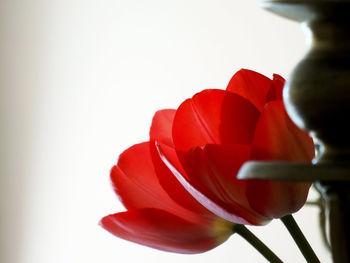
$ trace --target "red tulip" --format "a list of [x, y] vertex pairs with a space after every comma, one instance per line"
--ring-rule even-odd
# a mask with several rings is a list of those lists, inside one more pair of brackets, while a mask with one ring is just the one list
[[277, 75], [271, 80], [253, 71], [240, 70], [231, 80], [226, 90], [205, 90], [182, 103], [178, 110], [163, 110], [156, 113], [153, 119], [150, 134], [150, 141], [133, 146], [120, 155], [117, 165], [111, 170], [111, 180], [115, 191], [128, 211], [104, 217], [100, 223], [106, 230], [119, 237], [158, 249], [181, 253], [199, 253], [211, 249], [225, 241], [232, 233], [233, 223], [262, 225], [272, 219], [297, 211], [305, 201], [310, 184], [301, 184], [274, 182], [237, 180], [236, 175], [242, 164], [249, 160], [276, 160], [310, 162], [314, 155], [313, 142], [307, 134], [296, 127], [288, 117], [283, 107], [282, 96], [283, 78]]
[[[213, 214], [195, 200], [177, 180], [161, 160], [159, 156], [153, 139], [151, 143], [146, 142], [132, 146], [120, 155], [117, 165], [111, 169], [111, 179], [113, 188], [128, 211], [106, 216], [100, 222], [101, 226], [113, 234], [121, 238], [147, 246], [167, 251], [181, 253], [200, 253], [212, 249], [226, 240], [233, 232], [233, 224]], [[166, 119], [174, 112], [171, 110], [160, 111], [154, 115], [150, 135], [166, 145], [172, 145], [172, 140], [168, 141], [162, 136], [171, 132], [172, 118]]]
[[273, 218], [278, 218], [297, 211], [305, 203], [310, 185], [306, 183], [293, 183], [247, 180], [239, 180], [235, 177], [243, 163], [250, 160], [274, 160], [304, 162], [311, 162], [314, 156], [314, 147], [312, 139], [306, 133], [295, 126], [286, 113], [282, 99], [283, 78], [275, 74], [272, 80], [258, 73], [247, 70], [240, 70], [233, 77], [229, 83], [226, 91], [212, 89], [203, 91], [182, 103], [176, 112], [172, 126], [172, 138], [175, 146], [171, 147], [158, 142], [162, 157], [174, 174], [187, 190], [204, 206], [217, 215], [233, 223], [261, 225], [266, 223]]

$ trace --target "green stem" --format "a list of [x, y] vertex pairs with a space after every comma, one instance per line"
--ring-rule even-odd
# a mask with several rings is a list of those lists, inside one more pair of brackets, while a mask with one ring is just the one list
[[308, 263], [318, 263], [320, 262], [315, 253], [308, 242], [291, 214], [283, 217], [282, 216], [281, 220], [286, 227], [293, 238], [296, 244], [301, 252]]
[[249, 230], [243, 225], [236, 224], [233, 228], [234, 232], [238, 234], [242, 237], [248, 242], [266, 258], [269, 262], [276, 263], [283, 263], [283, 261], [275, 254], [260, 240]]

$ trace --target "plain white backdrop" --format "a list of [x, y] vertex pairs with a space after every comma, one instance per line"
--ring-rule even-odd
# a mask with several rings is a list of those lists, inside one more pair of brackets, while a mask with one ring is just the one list
[[[164, 108], [176, 108], [183, 100], [206, 88], [225, 88], [232, 75], [241, 68], [249, 68], [270, 76], [275, 72], [286, 77], [305, 51], [304, 36], [298, 24], [278, 17], [261, 9], [256, 0], [90, 0], [0, 0], [0, 7], [1, 162], [0, 193], [0, 262], [17, 263], [170, 262], [265, 262], [263, 258], [238, 236], [233, 236], [223, 245], [207, 253], [189, 256], [162, 252], [121, 240], [109, 234], [97, 225], [100, 218], [123, 209], [109, 186], [109, 170], [116, 162], [119, 154], [129, 146], [147, 140], [150, 121], [155, 111]], [[264, 228], [250, 228], [287, 262], [305, 262], [280, 222], [274, 221]], [[295, 215], [323, 262], [330, 262], [329, 257], [321, 243], [318, 228], [317, 209], [307, 207]]]

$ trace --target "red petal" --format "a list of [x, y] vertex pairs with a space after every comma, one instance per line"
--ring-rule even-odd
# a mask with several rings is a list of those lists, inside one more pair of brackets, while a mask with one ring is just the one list
[[[233, 149], [229, 147], [226, 149], [222, 149], [222, 153], [226, 151], [231, 153], [231, 156], [227, 155], [222, 159], [215, 153], [219, 152], [213, 148], [221, 146], [208, 146], [203, 150], [197, 147], [188, 153], [189, 163], [184, 162], [180, 164], [176, 153], [172, 148], [160, 145], [159, 148], [160, 156], [163, 161], [176, 177], [179, 181], [195, 199], [212, 212], [218, 216], [234, 223], [245, 224], [253, 224], [258, 225], [265, 224], [268, 219], [262, 217], [250, 209], [247, 200], [243, 201], [245, 196], [244, 189], [245, 181], [239, 181], [237, 187], [232, 185], [237, 181], [235, 175], [238, 169], [236, 164], [232, 162], [232, 158], [237, 149]], [[184, 176], [181, 164], [184, 164], [191, 175]], [[207, 158], [211, 155], [215, 155], [217, 160], [213, 158], [210, 164]], [[229, 162], [222, 166], [220, 162], [225, 160], [226, 156]], [[244, 158], [245, 153], [241, 151], [241, 156], [237, 158]], [[222, 176], [221, 172], [227, 169], [226, 174]], [[231, 178], [233, 182], [227, 183]], [[215, 161], [219, 161], [214, 166]], [[198, 178], [195, 177], [197, 174]]]
[[162, 143], [173, 147], [172, 134], [172, 126], [175, 113], [177, 111], [170, 109], [166, 110], [163, 110], [157, 111], [153, 118], [151, 127], [150, 132], [150, 141], [156, 140], [158, 143]]
[[[192, 196], [181, 184], [169, 169], [163, 162], [160, 158], [158, 151], [154, 142], [150, 146], [153, 162], [155, 168], [156, 174], [162, 187], [175, 202], [189, 210], [205, 218], [211, 218], [216, 217], [195, 199]], [[163, 148], [168, 147], [166, 144], [161, 144]]]
[[311, 185], [310, 183], [293, 183], [270, 181], [254, 180], [250, 180], [247, 184], [247, 195], [250, 205], [254, 209], [259, 213], [269, 218], [279, 218], [297, 211], [303, 206], [307, 198], [308, 192]]
[[232, 78], [229, 83], [226, 90], [232, 92], [241, 96], [245, 98], [253, 104], [257, 109], [262, 110], [266, 102], [266, 97], [271, 87], [272, 80], [263, 75], [254, 71], [249, 70], [245, 69], [242, 69], [236, 73]]
[[120, 198], [126, 208], [130, 209], [135, 208], [153, 207], [163, 209], [174, 212], [175, 211], [183, 212], [183, 209], [176, 204], [168, 195], [161, 186], [160, 184], [153, 165], [150, 152], [149, 144], [148, 142], [135, 145], [123, 152], [120, 156], [117, 165], [112, 168], [111, 174], [111, 178], [114, 189]]
[[303, 162], [311, 162], [315, 154], [314, 145], [312, 140], [305, 131], [303, 131], [296, 126], [289, 118], [284, 108], [282, 101], [273, 101], [268, 103], [264, 109], [257, 125], [253, 144], [252, 159], [261, 160], [277, 160]]
[[191, 196], [187, 191], [179, 182], [176, 178], [162, 161], [159, 156], [158, 151], [156, 147], [156, 143], [165, 146], [173, 148], [172, 135], [172, 125], [175, 114], [175, 110], [161, 110], [156, 113], [153, 118], [151, 127], [150, 132], [150, 150], [154, 167], [156, 172], [156, 174], [162, 187], [172, 199], [180, 205], [191, 211], [204, 217], [216, 217], [209, 211]]
[[[285, 111], [282, 101], [273, 101], [266, 106], [257, 125], [256, 134], [254, 140], [252, 154], [252, 159], [259, 160], [277, 160], [301, 162], [311, 162], [314, 156], [314, 147], [312, 139], [303, 131], [298, 128], [289, 118]], [[310, 184], [306, 183], [289, 183], [261, 181], [248, 181], [247, 194], [250, 203], [253, 208], [263, 215], [276, 218], [298, 211], [305, 202]]]
[[232, 230], [228, 227], [220, 232], [214, 230], [214, 226], [206, 225], [200, 225], [192, 223], [174, 215], [158, 209], [137, 209], [104, 217], [100, 222], [101, 226], [114, 235], [124, 239], [154, 248], [171, 252], [190, 254], [205, 252], [215, 247], [225, 241], [230, 235]]
[[266, 102], [272, 101], [275, 100], [282, 100], [283, 98], [283, 89], [285, 81], [284, 78], [277, 74], [273, 74], [273, 79], [271, 87], [266, 97]]
[[[195, 188], [217, 204], [224, 208], [230, 213], [245, 219], [248, 223], [258, 225], [266, 223], [267, 219], [260, 216], [251, 208], [246, 196], [246, 180], [237, 180], [236, 176], [242, 164], [250, 159], [250, 145], [206, 145], [203, 149], [196, 147], [185, 153], [178, 152], [178, 155], [184, 168], [187, 173], [189, 183]], [[236, 221], [234, 223], [241, 223]]]
[[181, 150], [185, 151], [193, 147], [199, 146], [203, 146], [207, 144], [238, 144], [251, 143], [254, 134], [255, 126], [259, 116], [259, 112], [254, 106], [241, 96], [221, 90], [204, 90], [181, 104], [175, 115], [173, 126], [173, 138], [176, 150]]

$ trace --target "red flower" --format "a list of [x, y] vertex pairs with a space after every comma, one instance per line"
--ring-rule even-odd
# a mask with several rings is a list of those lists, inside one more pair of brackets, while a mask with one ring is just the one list
[[236, 175], [243, 163], [250, 160], [277, 160], [301, 162], [311, 162], [314, 156], [314, 147], [312, 139], [303, 131], [296, 127], [286, 114], [282, 99], [283, 78], [275, 74], [272, 80], [258, 73], [248, 70], [240, 70], [231, 79], [226, 90], [205, 90], [195, 95], [181, 104], [175, 114], [172, 126], [172, 138], [175, 146], [170, 147], [161, 142], [157, 142], [163, 155], [163, 159], [186, 189], [203, 205], [214, 213], [227, 220], [235, 223], [261, 225], [266, 223], [273, 218], [278, 218], [297, 211], [305, 203], [310, 185], [306, 183], [293, 183], [247, 180], [237, 180]]
[[[113, 188], [128, 211], [106, 216], [100, 222], [101, 226], [113, 234], [127, 240], [151, 247], [167, 251], [181, 253], [200, 253], [212, 249], [226, 240], [232, 233], [233, 224], [213, 214], [195, 200], [177, 180], [161, 160], [157, 151], [154, 140], [146, 142], [132, 146], [120, 155], [117, 165], [111, 169], [111, 179]], [[171, 110], [164, 110], [156, 113], [153, 119], [150, 133], [151, 137], [168, 144], [167, 139], [161, 137], [171, 131], [171, 125], [172, 119], [166, 119]]]
[[165, 110], [157, 112], [153, 119], [150, 134], [150, 141], [133, 146], [120, 155], [118, 163], [111, 171], [111, 178], [114, 189], [128, 211], [104, 217], [100, 223], [107, 230], [118, 237], [155, 248], [180, 253], [199, 253], [211, 249], [225, 241], [232, 233], [233, 223], [262, 225], [272, 219], [294, 212], [300, 208], [305, 201], [310, 184], [237, 180], [236, 175], [242, 164], [249, 160], [282, 160], [310, 162], [314, 155], [313, 143], [306, 133], [297, 128], [290, 120], [285, 112], [281, 98], [284, 79], [275, 74], [273, 81], [253, 71], [240, 70], [231, 80], [226, 91], [222, 90], [205, 90], [182, 103], [178, 110]]

